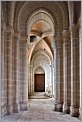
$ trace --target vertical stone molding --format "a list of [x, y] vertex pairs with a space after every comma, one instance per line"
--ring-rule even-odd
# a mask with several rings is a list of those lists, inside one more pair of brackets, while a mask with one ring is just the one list
[[[79, 110], [80, 116], [79, 116], [82, 121], [82, 25], [81, 27], [82, 23], [82, 19], [81, 18], [80, 29], [79, 33], [80, 39], [79, 38], [80, 42], [79, 46], [80, 44], [79, 48], [80, 46], [80, 106]], [[81, 17], [82, 15], [82, 1], [81, 3]]]
[[28, 76], [29, 80], [29, 85], [28, 83], [29, 87], [29, 95], [33, 93], [34, 91], [33, 84], [34, 86], [33, 79], [33, 65], [31, 64], [29, 64], [29, 72], [28, 70], [29, 74]]
[[20, 44], [21, 46], [21, 50], [20, 48], [21, 52], [21, 61], [20, 65], [21, 69], [21, 87], [22, 91], [21, 96], [22, 96], [21, 103], [21, 110], [23, 111], [28, 109], [28, 49], [27, 40], [27, 36], [26, 39], [25, 37], [23, 41], [22, 39]]
[[[5, 92], [4, 88], [5, 90], [5, 86], [3, 85], [5, 85], [4, 78], [4, 66], [5, 68], [4, 63], [4, 33], [3, 24], [1, 27], [1, 72], [2, 70], [1, 75], [1, 90], [0, 88], [1, 92], [1, 106], [0, 107], [3, 109], [4, 103], [5, 101], [4, 100]], [[3, 110], [2, 110], [1, 113], [4, 113], [2, 112]]]
[[[1, 109], [1, 116], [5, 115], [6, 113], [7, 115], [6, 103], [7, 105], [7, 82], [6, 71], [8, 70], [5, 69], [7, 65], [6, 66], [7, 63], [5, 57], [5, 48], [6, 50], [5, 43], [6, 36], [5, 31], [5, 25], [3, 22], [1, 25], [1, 107], [0, 105]], [[7, 56], [6, 55], [6, 57], [7, 57]]]
[[52, 94], [52, 99], [54, 96], [54, 91], [53, 93], [54, 88], [53, 90], [54, 83], [53, 78], [54, 73], [53, 75], [54, 68], [53, 64], [49, 65], [51, 66], [51, 84], [52, 92], [51, 90]]
[[20, 59], [19, 52], [20, 54], [19, 50], [20, 52], [19, 47], [19, 37], [18, 33], [16, 33], [14, 34], [13, 47], [13, 81], [14, 79], [13, 83], [14, 87], [13, 86], [14, 90], [14, 94], [13, 92], [14, 98], [14, 100], [13, 111], [17, 113], [18, 112], [20, 111], [20, 103], [19, 105], [20, 101], [20, 98], [19, 100], [20, 96], [20, 86], [19, 73], [20, 60], [18, 59]]
[[[56, 44], [55, 37], [53, 35], [52, 46], [54, 52], [53, 65], [54, 69], [53, 67], [53, 72], [54, 82], [53, 80], [54, 84], [54, 97], [56, 102]], [[54, 109], [55, 109], [55, 108], [54, 107]]]
[[30, 89], [31, 91], [29, 92], [33, 93], [33, 84], [34, 86], [33, 81], [33, 66], [34, 65], [30, 64]]
[[63, 49], [62, 38], [59, 34], [57, 37], [56, 35], [54, 42], [55, 40], [56, 49], [55, 47], [54, 54], [54, 64], [55, 64], [54, 68], [56, 68], [56, 72], [55, 73], [56, 77], [55, 84], [55, 89], [54, 94], [55, 92], [55, 97], [54, 110], [58, 111], [62, 111], [63, 103]]
[[30, 64], [28, 64], [28, 94], [29, 96], [31, 92], [30, 91]]
[[7, 55], [7, 58], [6, 56], [7, 60], [7, 113], [10, 114], [13, 112], [13, 105], [12, 107], [13, 101], [13, 95], [12, 82], [12, 43], [13, 29], [11, 27], [7, 27], [6, 30], [7, 38], [6, 36], [6, 41], [7, 53], [6, 51]]
[[34, 88], [35, 84], [34, 86], [34, 66], [32, 70], [33, 72], [32, 76], [33, 80], [33, 93], [35, 89]]
[[14, 27], [13, 26], [14, 14], [15, 5], [15, 1], [8, 1], [8, 12], [9, 10], [8, 15], [8, 21], [7, 22], [8, 26]]
[[[80, 40], [79, 38], [80, 48], [80, 106], [79, 110], [80, 116], [79, 116], [82, 121], [82, 112], [81, 114], [82, 110], [81, 112], [82, 108], [82, 33], [80, 32], [82, 32], [80, 28], [79, 36]], [[82, 5], [81, 6], [82, 8]]]
[[69, 18], [70, 26], [73, 25], [74, 21], [74, 2], [72, 1], [68, 1], [68, 6], [69, 14]]
[[65, 30], [63, 32], [63, 68], [64, 72], [63, 70], [64, 78], [63, 76], [64, 80], [64, 88], [63, 86], [64, 90], [64, 96], [63, 101], [64, 99], [63, 108], [63, 112], [66, 113], [70, 113], [71, 98], [71, 48], [70, 35], [69, 31]]
[[73, 25], [70, 29], [71, 33], [71, 108], [70, 106], [71, 114], [70, 112], [71, 116], [75, 116], [78, 117], [79, 115], [79, 104], [80, 100], [79, 102], [80, 97], [80, 93], [79, 88], [80, 88], [79, 83], [80, 85], [79, 70], [79, 27], [78, 29], [77, 25]]

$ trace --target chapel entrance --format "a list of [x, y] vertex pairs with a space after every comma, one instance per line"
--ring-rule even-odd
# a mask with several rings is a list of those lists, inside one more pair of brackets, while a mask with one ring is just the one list
[[45, 74], [35, 74], [35, 83], [34, 81], [35, 88], [35, 92], [45, 92]]

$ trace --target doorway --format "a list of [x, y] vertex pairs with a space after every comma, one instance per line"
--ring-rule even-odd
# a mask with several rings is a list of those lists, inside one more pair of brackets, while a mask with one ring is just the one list
[[35, 74], [34, 79], [35, 77], [34, 87], [34, 91], [37, 92], [45, 92], [45, 74]]

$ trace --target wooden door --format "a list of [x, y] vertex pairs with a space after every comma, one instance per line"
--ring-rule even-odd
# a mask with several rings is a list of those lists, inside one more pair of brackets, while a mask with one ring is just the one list
[[45, 74], [35, 74], [35, 92], [45, 92]]

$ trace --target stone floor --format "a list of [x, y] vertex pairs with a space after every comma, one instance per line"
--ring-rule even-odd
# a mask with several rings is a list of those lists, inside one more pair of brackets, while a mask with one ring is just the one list
[[2, 118], [0, 122], [80, 122], [82, 121], [78, 119], [80, 118], [76, 118], [69, 116], [71, 115], [60, 113], [62, 112], [57, 112], [53, 111], [53, 99], [51, 98], [49, 99], [29, 99], [29, 107], [28, 111], [24, 111], [23, 113], [23, 111], [19, 113], [15, 113], [11, 115], [7, 115]]
[[44, 93], [46, 92], [36, 92], [32, 93], [29, 97], [29, 99], [47, 99], [51, 97], [49, 97]]

